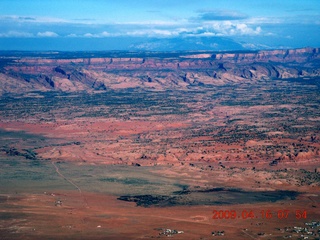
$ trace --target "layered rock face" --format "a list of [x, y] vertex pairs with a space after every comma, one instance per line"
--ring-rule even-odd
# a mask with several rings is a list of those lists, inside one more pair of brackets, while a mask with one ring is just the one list
[[17, 93], [36, 90], [45, 91], [51, 90], [72, 91], [88, 91], [137, 87], [147, 89], [161, 90], [170, 89], [188, 89], [192, 87], [204, 87], [212, 85], [222, 85], [234, 82], [274, 79], [303, 78], [316, 77], [320, 75], [320, 48], [304, 48], [303, 49], [224, 53], [182, 53], [173, 57], [165, 54], [153, 55], [149, 57], [135, 57], [133, 53], [130, 57], [102, 57], [64, 59], [60, 58], [15, 57], [9, 58], [1, 57], [0, 74], [0, 93]]

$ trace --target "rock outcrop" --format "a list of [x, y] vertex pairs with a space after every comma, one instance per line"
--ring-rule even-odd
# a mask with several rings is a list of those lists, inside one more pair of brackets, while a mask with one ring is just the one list
[[17, 56], [1, 58], [0, 73], [0, 94], [7, 93], [19, 93], [38, 90], [43, 91], [53, 90], [70, 91], [88, 91], [136, 87], [159, 90], [170, 89], [187, 89], [191, 87], [203, 87], [213, 85], [221, 85], [234, 82], [274, 79], [305, 78], [316, 77], [320, 75], [320, 48], [304, 48], [302, 49], [262, 51], [253, 52], [213, 53], [195, 53], [185, 52], [173, 57], [162, 53], [152, 55], [148, 57], [131, 57], [112, 57], [60, 58], [21, 57]]

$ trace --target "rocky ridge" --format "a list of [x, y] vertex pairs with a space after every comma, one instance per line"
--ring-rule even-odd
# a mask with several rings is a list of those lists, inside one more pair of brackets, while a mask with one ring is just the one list
[[274, 79], [305, 78], [318, 77], [320, 73], [320, 48], [305, 48], [301, 49], [260, 51], [254, 52], [233, 52], [202, 53], [182, 52], [175, 56], [163, 54], [141, 57], [132, 54], [128, 57], [100, 57], [52, 58], [19, 56], [7, 57], [0, 57], [0, 94], [9, 93], [20, 93], [34, 91], [48, 91], [55, 90], [71, 92], [76, 91], [89, 91], [126, 88], [139, 88], [155, 90], [201, 88], [213, 85], [221, 85], [244, 81], [252, 81]]

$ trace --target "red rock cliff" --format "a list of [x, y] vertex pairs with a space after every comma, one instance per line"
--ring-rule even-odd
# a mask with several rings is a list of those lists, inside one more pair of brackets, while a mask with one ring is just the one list
[[0, 93], [35, 90], [56, 90], [69, 91], [92, 90], [103, 90], [109, 88], [117, 88], [136, 87], [158, 89], [183, 89], [190, 85], [220, 85], [226, 82], [249, 81], [263, 79], [316, 77], [320, 75], [320, 48], [304, 48], [300, 49], [247, 52], [221, 53], [203, 53], [199, 54], [181, 53], [180, 56], [172, 57], [155, 56], [142, 58], [138, 57], [78, 58], [66, 59], [32, 58], [28, 57], [5, 61], [2, 65], [0, 79]]

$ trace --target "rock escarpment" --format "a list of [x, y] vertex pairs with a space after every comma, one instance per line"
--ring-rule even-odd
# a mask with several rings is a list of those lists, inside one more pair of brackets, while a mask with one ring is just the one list
[[161, 90], [172, 89], [188, 89], [194, 87], [208, 87], [212, 85], [220, 85], [229, 84], [233, 82], [252, 81], [274, 79], [305, 78], [318, 77], [320, 73], [320, 48], [304, 48], [302, 49], [280, 50], [249, 52], [239, 52], [197, 53], [185, 52], [177, 53], [173, 56], [165, 53], [155, 53], [141, 57], [139, 53], [130, 53], [130, 57], [123, 56], [103, 57], [95, 56], [81, 58], [81, 53], [72, 58], [54, 57], [35, 57], [21, 56], [1, 57], [0, 74], [0, 93], [19, 93], [38, 90], [43, 91], [53, 90], [70, 91], [88, 91], [137, 87], [147, 89]]

